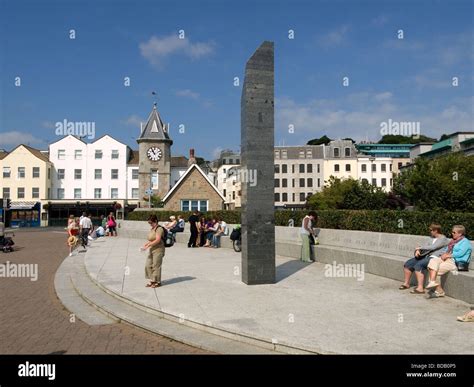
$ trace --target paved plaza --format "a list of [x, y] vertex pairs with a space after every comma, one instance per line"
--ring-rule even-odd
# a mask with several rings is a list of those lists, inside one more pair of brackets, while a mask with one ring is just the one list
[[[85, 255], [85, 267], [91, 279], [110, 294], [152, 312], [163, 312], [167, 318], [177, 318], [183, 326], [192, 326], [198, 330], [212, 332], [218, 335], [231, 335], [236, 342], [249, 341], [255, 344], [278, 343], [282, 352], [299, 352], [354, 354], [437, 354], [472, 353], [472, 342], [466, 338], [472, 337], [472, 325], [457, 322], [456, 317], [469, 309], [469, 304], [452, 298], [432, 299], [398, 290], [399, 282], [366, 273], [362, 281], [352, 278], [326, 277], [324, 265], [319, 263], [306, 264], [294, 259], [277, 256], [277, 284], [248, 286], [241, 282], [240, 254], [230, 249], [187, 248], [185, 244], [178, 243], [167, 249], [163, 267], [163, 287], [156, 289], [145, 288], [144, 267], [146, 254], [138, 250], [144, 241], [132, 238], [118, 237], [95, 241]], [[161, 319], [151, 313], [149, 319]], [[134, 315], [126, 318], [133, 321]]]
[[16, 230], [15, 240], [17, 251], [7, 254], [0, 253], [0, 263], [37, 263], [38, 267], [38, 280], [34, 282], [27, 278], [0, 278], [0, 354], [7, 354], [136, 354], [188, 354], [205, 353], [203, 351], [157, 335], [143, 331], [131, 326], [114, 322], [109, 320], [106, 325], [89, 325], [77, 318], [71, 323], [71, 312], [66, 309], [57, 297], [54, 284], [56, 271], [69, 252], [65, 243], [66, 235], [64, 231], [53, 231], [49, 229]]

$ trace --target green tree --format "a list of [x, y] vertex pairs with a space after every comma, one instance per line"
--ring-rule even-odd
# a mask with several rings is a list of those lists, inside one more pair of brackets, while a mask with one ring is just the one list
[[153, 207], [156, 208], [162, 208], [164, 207], [164, 203], [161, 198], [160, 196], [156, 195], [152, 195], [150, 200]]
[[419, 210], [441, 210], [474, 212], [474, 157], [470, 156], [466, 156], [461, 153], [454, 153], [449, 155], [431, 160], [423, 158], [417, 158], [413, 166], [406, 170], [402, 171], [399, 175], [394, 178], [394, 192], [402, 197], [412, 204]]
[[431, 138], [423, 135], [421, 135], [418, 137], [412, 137], [400, 135], [385, 135], [377, 142], [380, 144], [416, 144], [422, 142], [436, 142], [436, 139]]
[[325, 135], [322, 136], [322, 137], [315, 139], [309, 140], [307, 143], [307, 145], [319, 145], [323, 144], [327, 145], [330, 141], [333, 141], [330, 138]]
[[387, 197], [387, 194], [380, 188], [372, 185], [367, 182], [351, 179], [346, 179], [342, 180], [331, 176], [329, 181], [322, 191], [315, 194], [310, 197], [307, 202], [307, 206], [312, 209], [324, 210], [329, 209], [379, 209], [384, 208]]

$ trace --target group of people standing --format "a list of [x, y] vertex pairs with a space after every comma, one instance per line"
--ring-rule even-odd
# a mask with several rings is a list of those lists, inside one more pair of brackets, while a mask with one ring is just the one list
[[69, 256], [71, 256], [74, 249], [80, 240], [84, 247], [87, 246], [89, 237], [93, 239], [105, 236], [117, 236], [117, 222], [112, 212], [106, 217], [103, 215], [100, 216], [100, 224], [96, 229], [93, 224], [90, 213], [83, 212], [82, 216], [78, 218], [73, 215], [69, 216], [67, 227], [68, 238], [67, 242], [70, 252]]
[[226, 222], [220, 218], [208, 218], [201, 216], [198, 211], [194, 211], [188, 220], [190, 225], [190, 231], [191, 235], [188, 242], [188, 248], [198, 247], [220, 248], [220, 240], [222, 236], [228, 234], [228, 228]]

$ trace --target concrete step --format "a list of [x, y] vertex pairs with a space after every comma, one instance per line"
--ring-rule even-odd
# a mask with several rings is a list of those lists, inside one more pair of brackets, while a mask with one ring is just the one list
[[70, 278], [75, 291], [88, 305], [92, 305], [106, 315], [110, 316], [116, 320], [183, 343], [215, 353], [236, 354], [278, 354], [278, 351], [254, 345], [242, 340], [239, 341], [211, 333], [205, 330], [193, 328], [183, 323], [173, 321], [149, 309], [147, 310], [108, 291], [100, 286], [85, 272], [83, 256], [81, 262], [76, 265], [71, 273]]
[[86, 276], [85, 271], [81, 268], [80, 263], [85, 258], [82, 256], [76, 256], [78, 255], [65, 258], [65, 259], [56, 272], [54, 282], [55, 289], [57, 296], [67, 310], [77, 318], [89, 325], [103, 325], [116, 323], [118, 320], [112, 317], [106, 315], [89, 304], [77, 293], [72, 283], [71, 276], [78, 272], [83, 271], [83, 275]]

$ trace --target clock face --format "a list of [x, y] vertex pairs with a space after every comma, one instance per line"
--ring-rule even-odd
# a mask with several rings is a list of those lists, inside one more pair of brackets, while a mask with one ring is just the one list
[[162, 152], [159, 148], [155, 147], [150, 147], [147, 152], [147, 155], [149, 159], [153, 161], [157, 161], [161, 159], [162, 155]]

